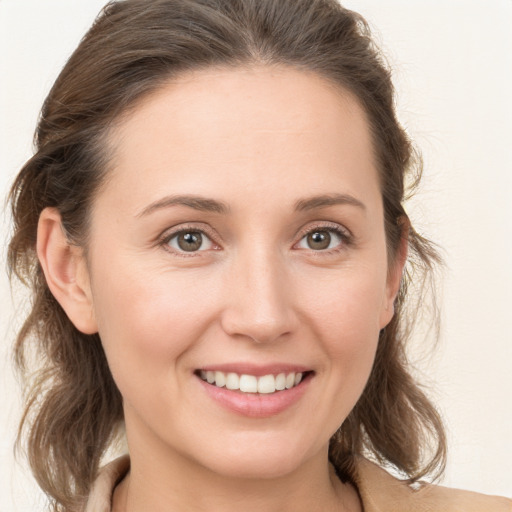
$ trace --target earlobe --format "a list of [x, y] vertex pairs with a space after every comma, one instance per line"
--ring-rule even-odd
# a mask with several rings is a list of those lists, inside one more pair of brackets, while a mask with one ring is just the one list
[[97, 326], [94, 314], [89, 277], [82, 249], [75, 245], [71, 244], [66, 235], [62, 226], [60, 213], [54, 208], [45, 208], [39, 218], [37, 237], [37, 255], [50, 290], [76, 328], [86, 334], [93, 334], [97, 332]]

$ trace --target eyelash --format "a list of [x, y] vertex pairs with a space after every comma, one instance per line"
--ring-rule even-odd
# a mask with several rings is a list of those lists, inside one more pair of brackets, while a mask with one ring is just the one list
[[340, 239], [340, 243], [335, 248], [319, 250], [309, 249], [315, 256], [334, 254], [342, 251], [353, 244], [353, 236], [349, 230], [340, 226], [339, 224], [324, 222], [309, 227], [304, 231], [300, 233], [299, 241], [295, 245], [297, 245], [308, 236], [317, 232], [324, 232], [333, 233]]
[[[189, 252], [175, 249], [170, 246], [170, 242], [181, 234], [190, 233], [198, 233], [207, 238], [214, 247], [218, 247], [214, 237], [210, 230], [205, 227], [191, 226], [185, 225], [174, 231], [164, 233], [160, 239], [158, 245], [162, 246], [167, 251], [179, 257], [195, 257], [200, 253], [205, 252], [204, 250], [200, 251], [191, 251]], [[212, 250], [218, 250], [217, 248]]]
[[[348, 246], [352, 245], [353, 241], [353, 235], [345, 228], [343, 228], [337, 224], [327, 223], [323, 222], [309, 227], [300, 233], [299, 241], [294, 244], [295, 247], [308, 236], [316, 232], [326, 232], [333, 233], [342, 241], [336, 247], [329, 249], [325, 249], [319, 250], [309, 249], [314, 255], [323, 255], [335, 253], [343, 250]], [[204, 227], [192, 226], [182, 226], [178, 230], [166, 233], [160, 237], [158, 244], [162, 246], [169, 252], [180, 257], [196, 257], [201, 253], [210, 249], [187, 252], [170, 247], [170, 242], [181, 234], [190, 233], [198, 233], [207, 238], [214, 247], [219, 247], [212, 232]], [[214, 248], [213, 250], [219, 250]]]

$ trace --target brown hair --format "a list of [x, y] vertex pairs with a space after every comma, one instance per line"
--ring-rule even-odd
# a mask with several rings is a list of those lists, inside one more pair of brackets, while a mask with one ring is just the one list
[[[334, 0], [128, 0], [111, 2], [106, 6], [67, 63], [45, 101], [36, 133], [36, 153], [19, 172], [10, 194], [15, 228], [8, 254], [9, 269], [32, 289], [32, 308], [18, 336], [15, 351], [17, 366], [27, 378], [27, 404], [20, 428], [20, 440], [25, 436], [28, 458], [37, 481], [50, 498], [54, 511], [77, 510], [87, 495], [105, 450], [110, 446], [123, 419], [122, 400], [108, 367], [99, 335], [85, 335], [75, 328], [50, 292], [35, 253], [37, 222], [43, 208], [57, 207], [70, 242], [87, 247], [88, 208], [106, 174], [109, 152], [102, 142], [111, 125], [138, 100], [181, 72], [211, 66], [238, 66], [256, 63], [286, 65], [314, 72], [348, 90], [357, 98], [367, 113], [380, 174], [389, 256], [392, 261], [402, 237], [408, 236], [411, 257], [396, 302], [394, 319], [381, 333], [373, 370], [361, 399], [331, 440], [329, 456], [341, 477], [349, 479], [354, 455], [367, 454], [398, 469], [413, 481], [428, 474], [440, 474], [444, 468], [446, 444], [440, 417], [411, 375], [404, 347], [410, 328], [404, 309], [408, 283], [417, 283], [437, 259], [431, 244], [411, 229], [402, 205], [405, 196], [407, 175], [419, 176], [421, 167], [409, 139], [396, 119], [391, 75], [372, 39], [367, 25], [362, 16], [343, 8]], [[34, 373], [28, 361], [34, 352], [38, 364]]]

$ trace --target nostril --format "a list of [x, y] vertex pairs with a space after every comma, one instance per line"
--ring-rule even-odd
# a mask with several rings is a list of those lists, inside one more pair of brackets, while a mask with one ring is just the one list
[[[237, 337], [241, 339], [246, 338], [255, 343], [272, 343], [295, 331], [297, 323], [296, 313], [292, 305], [293, 299], [290, 295], [290, 287], [285, 286], [282, 277], [282, 271], [271, 268], [276, 265], [262, 254], [262, 260], [266, 260], [265, 270], [261, 268], [263, 264], [261, 260], [251, 266], [251, 262], [244, 266], [243, 275], [239, 273], [231, 277], [231, 287], [228, 283], [229, 297], [220, 319], [222, 328], [228, 335]], [[242, 281], [237, 281], [235, 277], [240, 277]]]
[[254, 343], [261, 344], [272, 343], [282, 339], [290, 335], [293, 331], [292, 321], [286, 313], [276, 312], [272, 317], [259, 315], [254, 311], [252, 315], [249, 311], [245, 314], [233, 311], [226, 314], [222, 320], [222, 324], [223, 330], [229, 335], [241, 339], [248, 339]]

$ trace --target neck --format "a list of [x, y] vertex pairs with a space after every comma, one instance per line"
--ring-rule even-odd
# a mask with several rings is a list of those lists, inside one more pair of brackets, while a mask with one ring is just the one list
[[306, 461], [298, 468], [284, 475], [270, 478], [242, 478], [231, 475], [220, 475], [201, 465], [178, 454], [165, 451], [148, 451], [146, 446], [141, 450], [130, 448], [131, 468], [129, 473], [116, 489], [113, 501], [113, 512], [141, 512], [147, 510], [154, 512], [186, 511], [203, 512], [221, 511], [226, 512], [238, 512], [241, 508], [246, 510], [272, 512], [309, 512], [313, 510], [321, 510], [325, 512], [358, 512], [362, 510], [357, 493], [350, 484], [343, 484], [337, 477], [327, 458], [327, 450]]

